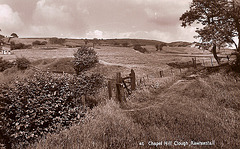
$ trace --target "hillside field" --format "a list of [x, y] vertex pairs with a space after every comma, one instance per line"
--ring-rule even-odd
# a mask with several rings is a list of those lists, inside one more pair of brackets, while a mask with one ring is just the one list
[[[136, 74], [137, 88], [127, 99], [127, 103], [119, 104], [114, 98], [108, 101], [107, 88], [103, 87], [100, 93], [95, 97], [99, 99], [98, 105], [87, 112], [86, 116], [79, 125], [75, 125], [57, 134], [50, 134], [28, 147], [29, 148], [43, 149], [48, 148], [55, 149], [64, 148], [68, 149], [103, 148], [180, 148], [240, 148], [240, 101], [239, 96], [240, 92], [239, 75], [225, 72], [225, 68], [219, 70], [214, 68], [217, 64], [212, 55], [209, 51], [205, 51], [190, 47], [164, 47], [162, 51], [157, 51], [153, 44], [149, 45], [142, 45], [147, 49], [148, 53], [143, 53], [133, 50], [133, 47], [103, 46], [99, 45], [94, 48], [99, 58], [99, 63], [87, 72], [97, 72], [102, 74], [106, 80], [114, 79], [117, 72], [121, 72], [123, 76], [127, 76], [132, 68]], [[40, 47], [31, 49], [14, 50], [12, 55], [3, 55], [4, 59], [12, 61], [18, 57], [25, 57], [31, 61], [33, 67], [45, 71], [74, 74], [73, 63], [73, 53], [77, 51], [77, 48], [70, 48], [63, 46], [53, 49], [45, 49]], [[33, 74], [35, 69], [31, 68], [25, 71], [18, 71], [11, 67], [0, 74], [0, 83], [5, 83], [13, 80], [18, 76], [23, 78]], [[191, 60], [196, 57], [197, 61], [197, 69], [193, 68]], [[212, 145], [201, 145], [190, 142], [212, 142]], [[228, 49], [220, 53], [223, 57], [232, 52]], [[160, 145], [161, 140], [171, 142], [167, 145]], [[158, 75], [161, 70], [164, 74], [163, 79]], [[145, 81], [140, 84], [140, 79]], [[77, 41], [71, 40], [72, 43]]]

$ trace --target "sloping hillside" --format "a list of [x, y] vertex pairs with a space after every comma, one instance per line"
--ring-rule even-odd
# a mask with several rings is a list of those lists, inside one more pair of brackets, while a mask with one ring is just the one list
[[[144, 87], [134, 93], [124, 105], [120, 106], [114, 101], [109, 101], [93, 109], [83, 121], [83, 123], [59, 134], [50, 135], [31, 147], [40, 149], [47, 148], [127, 148], [169, 147], [186, 148], [240, 148], [240, 103], [239, 99], [240, 87], [239, 83], [236, 83], [235, 78], [226, 74], [214, 73], [204, 77], [198, 72], [197, 74], [182, 78], [174, 78], [168, 81], [161, 87], [154, 89], [150, 87]], [[162, 141], [168, 141], [169, 145], [157, 144]], [[199, 145], [204, 142], [206, 145]]]

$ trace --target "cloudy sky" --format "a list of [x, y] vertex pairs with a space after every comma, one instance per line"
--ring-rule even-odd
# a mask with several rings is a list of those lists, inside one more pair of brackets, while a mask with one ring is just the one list
[[135, 38], [159, 40], [167, 42], [176, 41], [194, 41], [193, 37], [195, 28], [193, 27], [181, 28], [179, 18], [189, 7], [191, 0], [0, 0], [0, 27], [1, 31], [0, 34], [9, 35], [13, 32], [17, 33], [21, 37], [60, 37], [83, 38]]

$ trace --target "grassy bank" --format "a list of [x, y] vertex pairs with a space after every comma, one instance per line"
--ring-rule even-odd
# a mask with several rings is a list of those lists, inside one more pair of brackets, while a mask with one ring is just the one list
[[[98, 106], [88, 113], [87, 116], [80, 125], [71, 127], [70, 130], [66, 130], [58, 134], [52, 134], [40, 140], [40, 142], [33, 145], [29, 148], [43, 149], [44, 148], [118, 148], [149, 148], [149, 141], [157, 142], [164, 141], [170, 141], [186, 142], [190, 144], [190, 141], [202, 142], [209, 141], [213, 141], [216, 143], [212, 146], [176, 146], [182, 148], [239, 148], [240, 144], [240, 99], [239, 101], [240, 86], [239, 82], [236, 82], [234, 77], [223, 74], [215, 73], [205, 77], [199, 77], [191, 79], [186, 79], [180, 78], [175, 83], [156, 89], [154, 93], [146, 89], [136, 92], [127, 104], [121, 107], [115, 101], [108, 101], [104, 104]], [[139, 146], [139, 142], [144, 142], [145, 146]], [[172, 146], [157, 146], [160, 147], [174, 147], [174, 142]], [[142, 100], [146, 98], [149, 100]]]

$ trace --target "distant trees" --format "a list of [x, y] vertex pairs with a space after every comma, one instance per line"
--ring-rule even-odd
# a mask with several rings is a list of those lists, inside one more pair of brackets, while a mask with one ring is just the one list
[[20, 49], [30, 49], [31, 47], [31, 45], [29, 44], [19, 43], [15, 43], [13, 40], [12, 42], [11, 40], [10, 45], [11, 50]]
[[144, 53], [148, 52], [145, 47], [144, 49], [140, 44], [135, 44], [137, 45], [134, 45], [133, 49], [142, 53]]
[[129, 45], [129, 43], [127, 42], [125, 42], [123, 43], [122, 44], [123, 47], [128, 47]]
[[161, 44], [157, 44], [155, 45], [156, 49], [156, 51], [162, 51], [162, 48], [167, 45], [163, 43]]
[[63, 45], [65, 43], [65, 39], [61, 38], [60, 38], [52, 37], [54, 38], [50, 38], [49, 41], [51, 44], [58, 44]]
[[190, 26], [195, 22], [204, 26], [201, 29], [197, 28], [196, 31], [199, 35], [194, 38], [200, 38], [202, 43], [204, 43], [205, 47], [209, 47], [213, 46], [212, 51], [214, 56], [219, 64], [219, 59], [216, 53], [216, 47], [220, 47], [226, 43], [230, 45], [234, 44], [238, 52], [240, 52], [240, 45], [237, 45], [233, 39], [234, 37], [238, 37], [238, 42], [240, 43], [240, 8], [239, 3], [235, 0], [210, 0], [212, 1], [204, 0], [193, 0], [190, 6], [190, 10], [187, 10], [180, 18], [183, 27]]
[[47, 41], [42, 41], [42, 42], [38, 40], [37, 40], [33, 42], [32, 41], [32, 45], [46, 45], [47, 43]]
[[98, 45], [98, 40], [99, 39], [95, 38], [93, 40], [93, 49], [97, 43]]
[[85, 46], [86, 45], [87, 45], [89, 41], [87, 40], [89, 39], [84, 39]]

